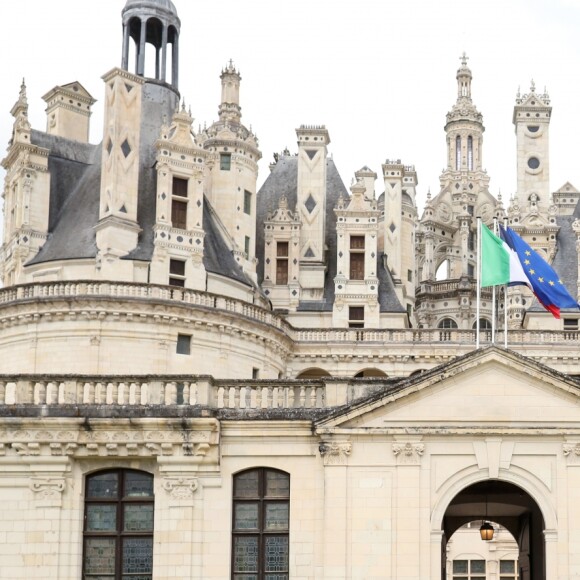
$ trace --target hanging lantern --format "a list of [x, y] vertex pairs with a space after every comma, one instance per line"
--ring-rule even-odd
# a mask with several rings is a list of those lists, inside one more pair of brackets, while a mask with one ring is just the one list
[[482, 524], [480, 528], [480, 533], [481, 539], [485, 541], [489, 541], [493, 539], [494, 533], [494, 529], [492, 525], [487, 521], [482, 521]]

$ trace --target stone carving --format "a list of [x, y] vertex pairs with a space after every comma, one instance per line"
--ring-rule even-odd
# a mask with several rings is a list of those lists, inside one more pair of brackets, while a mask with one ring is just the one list
[[568, 464], [580, 464], [580, 443], [563, 443], [563, 455], [567, 460]]
[[163, 489], [175, 500], [189, 500], [193, 498], [194, 493], [198, 488], [198, 482], [197, 478], [175, 477], [168, 477], [163, 479]]
[[60, 501], [66, 486], [64, 478], [32, 478], [30, 481], [30, 488], [34, 494], [36, 500], [53, 501]]
[[393, 453], [397, 459], [399, 464], [407, 464], [418, 465], [424, 453], [425, 447], [423, 443], [414, 443], [409, 442], [405, 443], [394, 443], [392, 446]]
[[352, 453], [352, 443], [348, 442], [321, 442], [319, 446], [319, 452], [324, 461], [324, 465], [342, 465], [346, 463], [346, 459]]

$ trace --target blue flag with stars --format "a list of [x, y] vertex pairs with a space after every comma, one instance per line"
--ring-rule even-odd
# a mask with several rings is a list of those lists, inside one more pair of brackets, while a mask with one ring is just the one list
[[510, 248], [516, 252], [529, 281], [531, 288], [541, 304], [557, 318], [560, 318], [560, 310], [566, 308], [580, 308], [579, 304], [569, 293], [558, 275], [550, 265], [517, 234], [510, 227], [504, 229], [500, 224], [500, 233], [502, 238]]

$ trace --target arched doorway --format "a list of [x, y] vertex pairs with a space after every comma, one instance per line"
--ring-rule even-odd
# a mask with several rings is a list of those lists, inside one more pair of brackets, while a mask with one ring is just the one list
[[517, 563], [519, 580], [545, 580], [546, 575], [544, 531], [545, 523], [540, 508], [532, 497], [520, 487], [508, 482], [496, 480], [487, 480], [470, 485], [456, 495], [446, 509], [442, 524], [443, 535], [442, 542], [442, 580], [448, 580], [454, 577], [447, 569], [447, 543], [454, 533], [467, 523], [477, 520], [481, 522], [487, 521], [496, 523], [508, 530], [517, 543], [518, 553]]

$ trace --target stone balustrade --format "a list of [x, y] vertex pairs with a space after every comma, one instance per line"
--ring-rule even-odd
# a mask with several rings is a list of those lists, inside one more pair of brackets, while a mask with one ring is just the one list
[[81, 377], [31, 376], [0, 376], [0, 407], [28, 405], [53, 407], [62, 406], [94, 405], [102, 407], [135, 407], [148, 405], [152, 407], [195, 406], [202, 408], [240, 410], [289, 409], [318, 409], [343, 405], [362, 396], [388, 382], [384, 380], [375, 379], [368, 381], [329, 378], [290, 381], [286, 380], [270, 381], [263, 380], [249, 381], [215, 380], [208, 376], [184, 377]]

